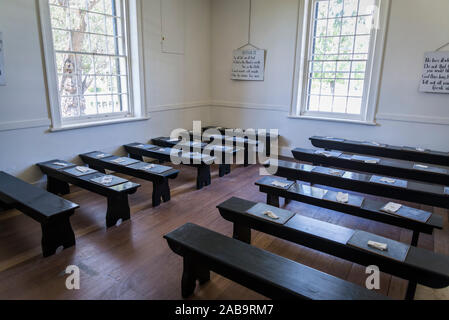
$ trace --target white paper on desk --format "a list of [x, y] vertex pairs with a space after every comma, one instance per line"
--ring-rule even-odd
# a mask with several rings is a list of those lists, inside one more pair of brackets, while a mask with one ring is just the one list
[[382, 211], [389, 213], [396, 213], [398, 210], [402, 208], [402, 205], [397, 203], [391, 202], [390, 202], [384, 206], [381, 210]]
[[111, 176], [105, 176], [101, 179], [101, 183], [105, 185], [112, 183], [113, 179], [113, 177]]
[[52, 164], [54, 165], [64, 167], [68, 166], [68, 164], [59, 162], [55, 162], [55, 163]]
[[336, 198], [337, 202], [342, 203], [348, 203], [349, 199], [349, 194], [347, 193], [338, 192]]
[[393, 184], [397, 181], [395, 179], [387, 178], [388, 177], [384, 177], [379, 180], [381, 181], [389, 184]]
[[416, 168], [427, 169], [430, 167], [426, 165], [416, 164], [415, 165]]
[[124, 162], [126, 160], [122, 158], [119, 158], [112, 161], [113, 162], [119, 164]]
[[156, 167], [154, 164], [149, 164], [151, 165], [148, 165], [142, 168], [143, 170], [147, 171], [152, 169]]
[[90, 168], [86, 167], [78, 166], [77, 165], [76, 170], [82, 173], [86, 173], [86, 172], [90, 171]]
[[388, 245], [385, 243], [381, 243], [374, 241], [369, 240], [368, 242], [368, 246], [375, 249], [382, 251], [387, 251], [388, 249]]
[[284, 188], [288, 186], [289, 184], [290, 183], [285, 183], [275, 180], [277, 181], [273, 181], [271, 184], [274, 186]]
[[98, 159], [101, 159], [107, 156], [104, 154], [100, 154], [98, 155], [97, 156]]

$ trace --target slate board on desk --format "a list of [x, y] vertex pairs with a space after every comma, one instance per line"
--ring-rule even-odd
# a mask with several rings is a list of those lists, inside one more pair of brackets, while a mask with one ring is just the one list
[[[290, 189], [293, 184], [295, 184], [295, 182], [291, 181], [278, 179], [274, 178], [270, 183], [270, 186], [274, 187], [279, 189], [286, 190]], [[283, 187], [271, 184], [276, 181], [277, 181], [281, 183], [285, 183], [288, 185], [284, 187]]]
[[151, 150], [155, 149], [160, 148], [160, 147], [152, 145], [146, 144], [138, 144], [133, 147], [145, 150]]
[[78, 171], [75, 166], [75, 168], [72, 168], [64, 170], [64, 172], [68, 174], [76, 177], [80, 177], [99, 172], [96, 170], [85, 167], [90, 170], [88, 170], [85, 172]]
[[[334, 169], [323, 167], [315, 167], [312, 171], [312, 172], [319, 173], [332, 176], [338, 177], [342, 177], [345, 173], [345, 171]], [[339, 173], [337, 174], [332, 174], [331, 171], [334, 171]]]
[[448, 170], [447, 170], [443, 168], [429, 166], [425, 167], [423, 167], [418, 164], [414, 164], [413, 168], [417, 170], [429, 172], [444, 174], [448, 174]]
[[[267, 205], [268, 204], [259, 203], [247, 210], [247, 213], [259, 219], [277, 224], [283, 225], [289, 221], [295, 214], [293, 212], [286, 210]], [[273, 219], [264, 214], [265, 211], [270, 211], [272, 212], [280, 218], [278, 219]]]
[[376, 161], [378, 164], [380, 161], [380, 159], [379, 158], [375, 158], [371, 157], [357, 155], [353, 155], [352, 157], [351, 155], [351, 160], [363, 162], [370, 161]]
[[386, 178], [384, 177], [373, 175], [370, 180], [370, 182], [378, 184], [393, 186], [403, 188], [407, 188], [408, 183], [406, 180], [402, 180], [393, 178], [388, 178], [396, 181], [393, 183], [389, 183], [381, 181], [382, 178]]
[[[427, 222], [432, 214], [430, 212], [417, 209], [411, 207], [403, 206], [395, 213], [387, 212], [389, 214], [401, 217], [407, 219], [422, 222], [424, 223]], [[382, 207], [378, 210], [384, 212], [384, 211], [380, 209], [384, 208]]]
[[129, 182], [128, 180], [114, 176], [110, 176], [112, 177], [112, 179], [111, 183], [105, 184], [101, 183], [101, 181], [104, 177], [105, 176], [102, 176], [89, 180], [99, 185], [107, 187], [110, 187], [118, 185]]
[[336, 151], [335, 151], [318, 150], [314, 152], [316, 153], [314, 154], [327, 157], [335, 157], [337, 158], [342, 155], [342, 152]]
[[108, 153], [105, 153], [97, 151], [95, 152], [94, 152], [87, 154], [90, 158], [91, 157], [97, 159], [103, 159], [111, 157], [113, 157], [113, 155]]
[[[141, 161], [130, 158], [124, 157], [117, 157], [117, 158], [105, 160], [106, 161], [117, 165], [128, 166], [133, 165], [131, 164], [135, 164]], [[117, 160], [122, 160], [119, 162], [117, 162]]]
[[[45, 163], [45, 167], [46, 166], [50, 168], [58, 170], [70, 168], [75, 166], [75, 164], [70, 163], [66, 161], [56, 160], [52, 162]], [[67, 165], [65, 166], [63, 166], [57, 165], [54, 163], [63, 163]]]
[[325, 195], [329, 192], [328, 190], [315, 187], [303, 184], [297, 184], [297, 190], [289, 190], [292, 192], [296, 192], [303, 195], [319, 199], [323, 199]]
[[172, 170], [172, 168], [167, 166], [159, 165], [155, 165], [153, 168], [145, 170], [144, 168], [147, 166], [151, 165], [152, 164], [148, 164], [146, 165], [139, 169], [143, 171], [147, 171], [152, 173], [161, 174], [168, 171]]
[[[349, 194], [349, 198], [347, 203], [342, 203], [350, 206], [361, 208], [364, 201], [364, 198], [360, 196], [352, 195], [354, 194]], [[332, 202], [341, 203], [339, 202], [337, 200], [337, 194], [339, 193], [332, 191], [330, 191], [326, 193], [326, 195], [322, 198], [325, 200], [327, 200]]]
[[[389, 239], [359, 230], [356, 230], [353, 235], [347, 243], [347, 245], [382, 256], [400, 262], [404, 262], [410, 249], [410, 245], [409, 245]], [[381, 243], [386, 243], [388, 247], [388, 251], [383, 251], [372, 248], [368, 246], [368, 241], [373, 241]]]

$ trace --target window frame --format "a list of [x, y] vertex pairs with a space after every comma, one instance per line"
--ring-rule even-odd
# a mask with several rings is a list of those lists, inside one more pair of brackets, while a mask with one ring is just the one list
[[362, 105], [361, 114], [349, 114], [329, 112], [311, 111], [307, 110], [307, 101], [309, 73], [309, 63], [308, 59], [312, 49], [313, 31], [313, 19], [314, 5], [318, 0], [304, 0], [300, 2], [298, 13], [298, 19], [297, 40], [293, 91], [290, 118], [328, 120], [342, 122], [350, 122], [362, 124], [375, 124], [375, 117], [377, 106], [379, 89], [388, 21], [388, 16], [391, 4], [391, 0], [375, 0], [378, 7], [374, 17], [379, 28], [372, 28], [369, 53], [366, 69], [364, 92], [362, 100]]
[[127, 122], [134, 120], [143, 120], [147, 119], [146, 106], [146, 98], [144, 92], [143, 49], [141, 5], [141, 0], [123, 0], [124, 22], [122, 25], [123, 33], [125, 37], [124, 42], [127, 55], [127, 64], [128, 72], [127, 76], [128, 88], [128, 111], [104, 114], [88, 115], [72, 118], [63, 119], [61, 110], [59, 92], [58, 88], [59, 84], [56, 63], [50, 12], [49, 0], [38, 0], [45, 65], [47, 87], [51, 121], [51, 131], [60, 131], [66, 129], [72, 129], [78, 127], [86, 127], [111, 123]]

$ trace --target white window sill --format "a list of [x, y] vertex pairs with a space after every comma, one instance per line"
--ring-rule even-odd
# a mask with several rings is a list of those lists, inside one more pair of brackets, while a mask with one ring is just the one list
[[130, 122], [145, 121], [151, 119], [148, 117], [134, 117], [132, 118], [124, 118], [109, 120], [103, 120], [99, 121], [82, 123], [70, 124], [63, 125], [62, 127], [54, 128], [55, 127], [50, 127], [50, 132], [58, 132], [79, 129], [93, 127], [104, 126]]
[[334, 122], [347, 123], [361, 125], [373, 126], [377, 126], [378, 125], [376, 122], [372, 121], [355, 120], [349, 119], [344, 119], [325, 117], [312, 116], [300, 115], [302, 116], [296, 115], [290, 115], [287, 117], [292, 119], [309, 120], [325, 121]]

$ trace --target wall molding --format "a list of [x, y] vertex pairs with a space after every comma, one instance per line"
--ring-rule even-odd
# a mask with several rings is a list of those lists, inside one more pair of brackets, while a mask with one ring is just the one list
[[0, 132], [3, 131], [8, 131], [22, 129], [34, 128], [41, 127], [49, 127], [51, 124], [51, 120], [47, 118], [43, 118], [41, 119], [34, 119], [21, 121], [1, 122], [0, 123]]
[[377, 120], [385, 120], [401, 122], [418, 123], [426, 124], [441, 125], [449, 125], [449, 117], [437, 117], [417, 115], [409, 115], [389, 113], [379, 113], [376, 117]]
[[271, 111], [275, 111], [289, 113], [291, 108], [289, 107], [291, 106], [281, 105], [258, 104], [242, 102], [240, 102], [222, 101], [216, 100], [209, 103], [213, 107], [225, 107], [229, 108], [250, 109], [260, 110]]
[[159, 112], [164, 112], [174, 110], [192, 109], [205, 107], [209, 107], [212, 103], [209, 101], [204, 101], [200, 102], [193, 102], [176, 104], [162, 105], [152, 106], [148, 106], [147, 111], [148, 109], [148, 116], [152, 113]]

